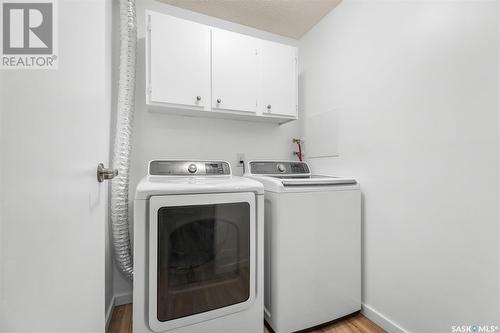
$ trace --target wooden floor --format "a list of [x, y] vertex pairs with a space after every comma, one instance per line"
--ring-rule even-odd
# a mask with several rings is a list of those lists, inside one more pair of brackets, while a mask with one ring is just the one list
[[[387, 333], [374, 323], [359, 313], [343, 320], [341, 320], [323, 328], [311, 331], [309, 333]], [[111, 321], [108, 329], [108, 333], [132, 333], [132, 304], [126, 304], [128, 305], [119, 306], [114, 309]], [[264, 327], [264, 333], [273, 333], [266, 327]]]
[[125, 304], [127, 305], [118, 306], [114, 308], [111, 320], [108, 329], [108, 333], [132, 333], [132, 304]]

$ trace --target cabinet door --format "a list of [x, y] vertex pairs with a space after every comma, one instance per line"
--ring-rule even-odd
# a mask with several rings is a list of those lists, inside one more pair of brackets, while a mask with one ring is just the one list
[[237, 111], [257, 112], [258, 85], [259, 83], [257, 52], [258, 46], [258, 40], [254, 38], [236, 33], [217, 29], [212, 29], [212, 107], [215, 109], [221, 109]]
[[162, 14], [150, 13], [148, 72], [149, 74], [150, 102], [167, 103], [171, 106], [175, 106], [201, 109], [210, 107], [210, 27]]
[[297, 97], [298, 93], [297, 84], [297, 49], [291, 46], [267, 41], [262, 41], [261, 55], [262, 71], [262, 98], [261, 109], [263, 114], [274, 114], [293, 117], [297, 117]]

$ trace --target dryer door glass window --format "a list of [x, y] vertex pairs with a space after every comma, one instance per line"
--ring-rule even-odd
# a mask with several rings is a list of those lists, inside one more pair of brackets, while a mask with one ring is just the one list
[[162, 322], [224, 307], [246, 301], [250, 295], [250, 207], [247, 202], [206, 205], [163, 207], [158, 210], [157, 269], [157, 318]]

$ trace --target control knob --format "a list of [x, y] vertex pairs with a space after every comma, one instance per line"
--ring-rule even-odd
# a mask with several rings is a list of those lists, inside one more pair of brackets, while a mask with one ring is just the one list
[[188, 171], [191, 173], [195, 173], [197, 171], [197, 167], [196, 164], [193, 163], [188, 166]]

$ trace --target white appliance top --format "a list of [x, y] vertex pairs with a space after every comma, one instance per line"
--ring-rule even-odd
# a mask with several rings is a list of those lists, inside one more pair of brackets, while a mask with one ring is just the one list
[[317, 175], [312, 175], [309, 167], [306, 162], [288, 161], [250, 161], [247, 166], [247, 177], [258, 180], [263, 183], [266, 190], [281, 192], [282, 191], [318, 190], [326, 186], [330, 187], [334, 186], [338, 189], [342, 189], [346, 186], [358, 188], [357, 181], [352, 178]]
[[136, 190], [135, 199], [143, 200], [155, 196], [162, 195], [185, 194], [220, 193], [253, 192], [257, 194], [263, 194], [264, 190], [262, 184], [257, 181], [242, 177], [232, 176], [230, 164], [224, 161], [197, 161], [175, 160], [153, 160], [149, 162], [148, 175], [139, 182]]

